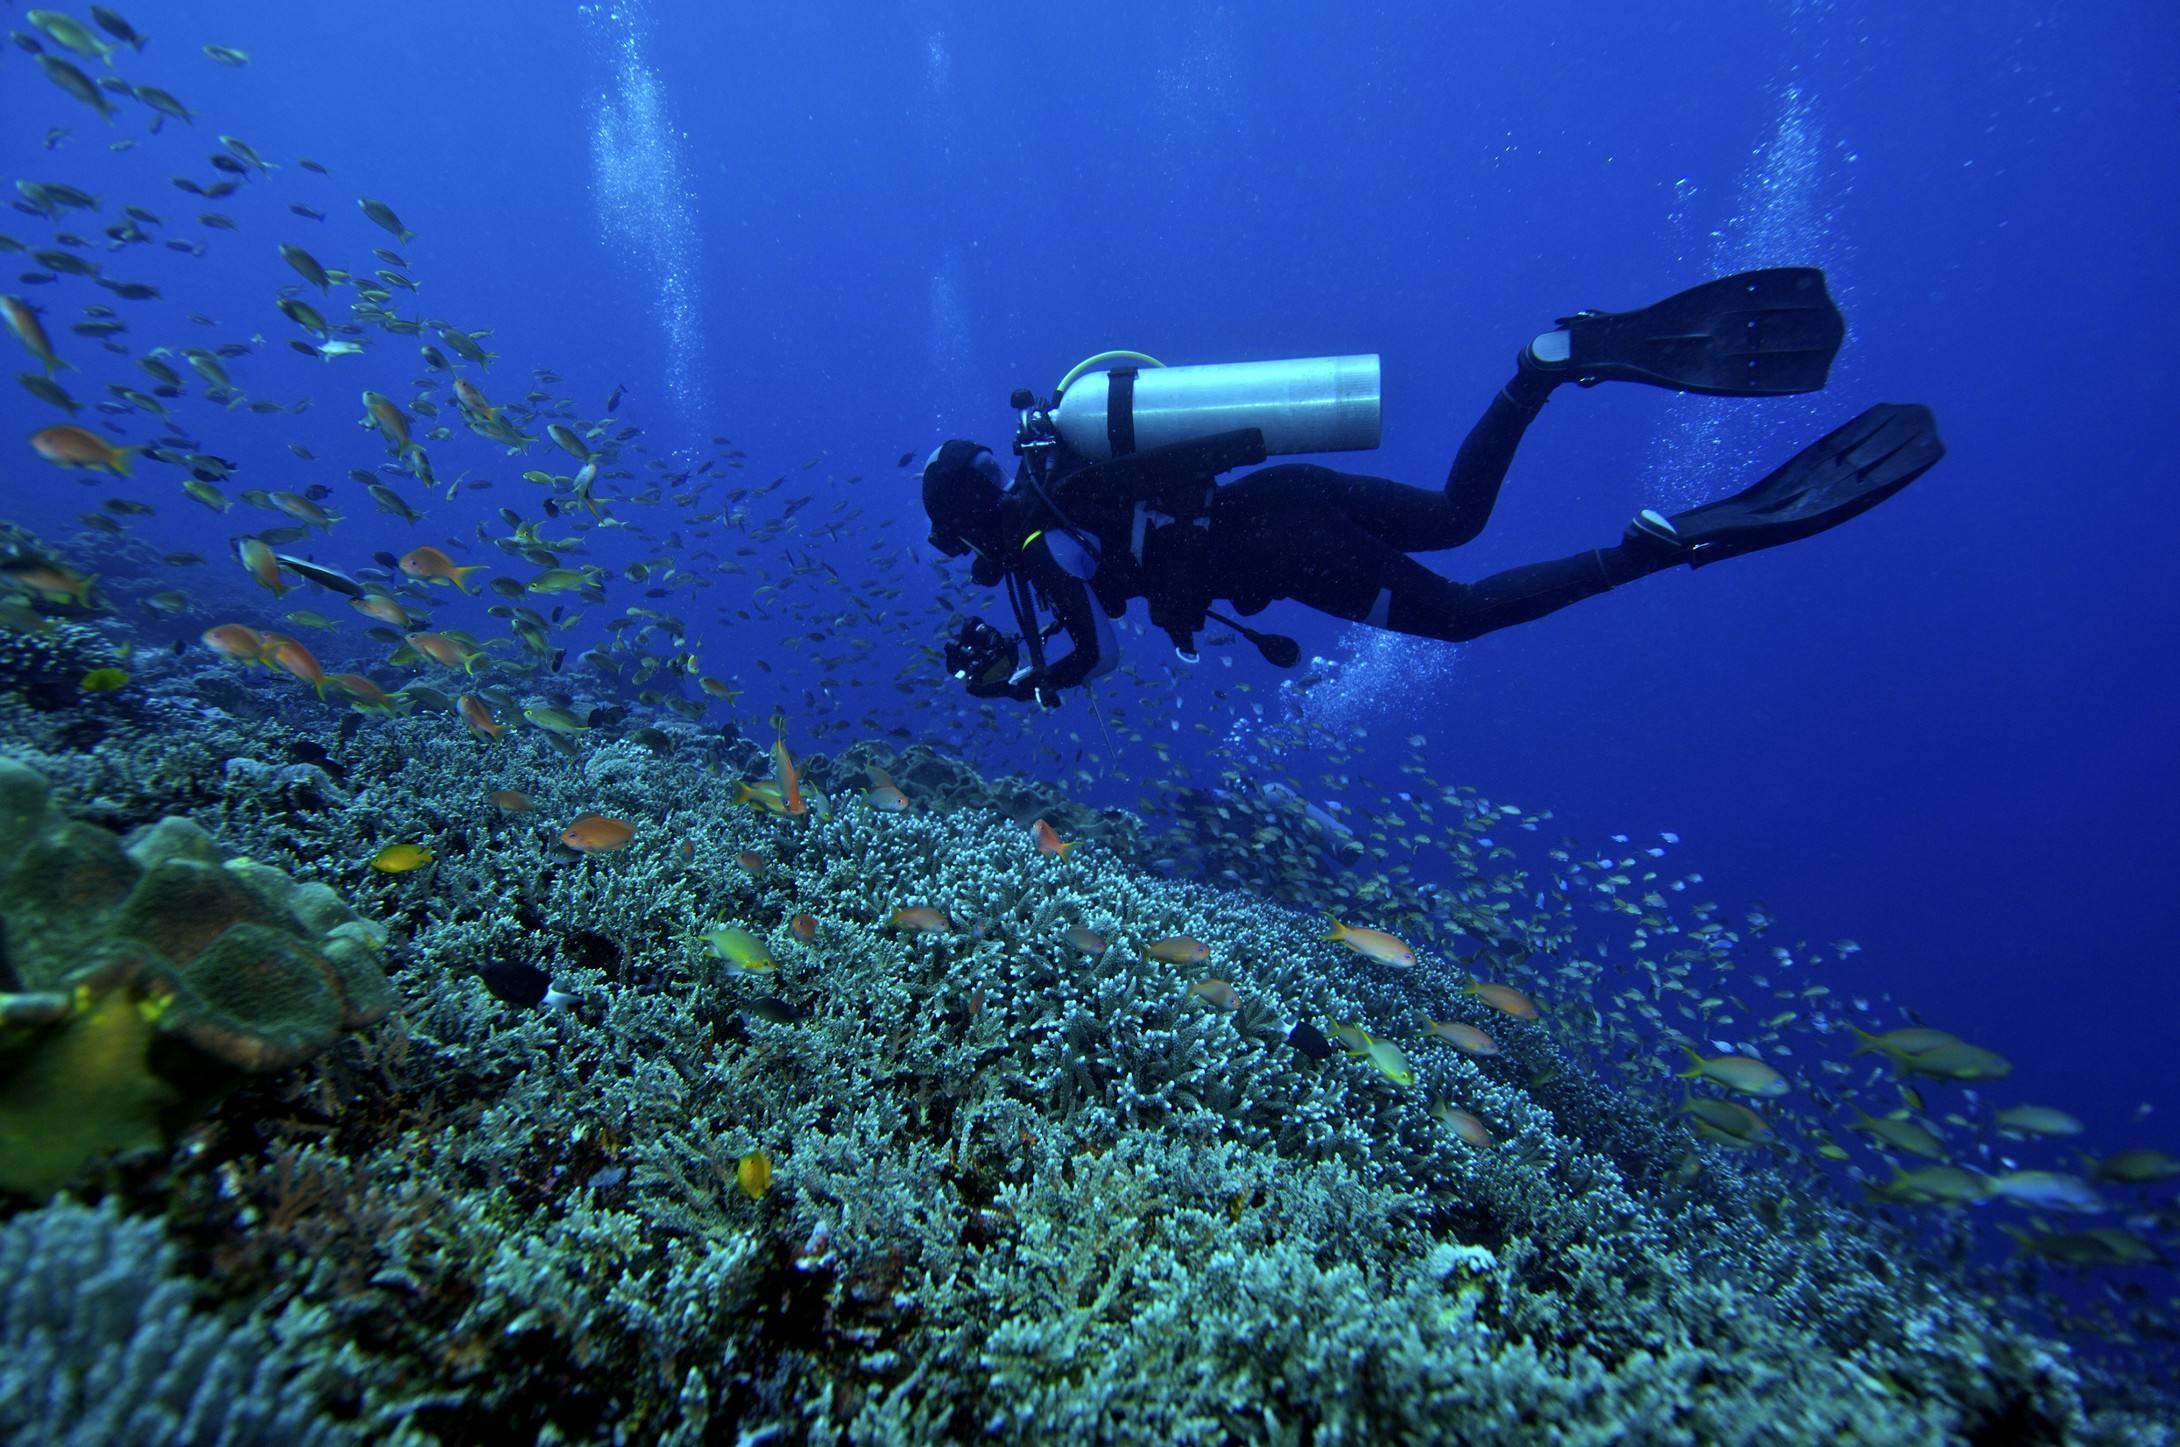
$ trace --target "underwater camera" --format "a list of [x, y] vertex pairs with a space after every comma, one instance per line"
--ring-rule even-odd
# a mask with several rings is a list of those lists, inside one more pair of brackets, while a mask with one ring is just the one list
[[945, 667], [956, 680], [984, 683], [1003, 682], [1014, 674], [1018, 666], [1019, 646], [1017, 639], [998, 630], [979, 617], [967, 620], [945, 649]]

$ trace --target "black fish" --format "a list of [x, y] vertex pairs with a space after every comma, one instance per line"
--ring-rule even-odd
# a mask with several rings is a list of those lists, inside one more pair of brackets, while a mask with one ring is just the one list
[[625, 386], [616, 384], [606, 403], [605, 410], [608, 414], [615, 412], [625, 392]]
[[1333, 1047], [1322, 1033], [1305, 1021], [1297, 1024], [1286, 1036], [1287, 1043], [1308, 1058], [1314, 1060], [1325, 1060], [1333, 1054]]
[[550, 975], [534, 966], [520, 962], [495, 962], [486, 965], [477, 972], [480, 980], [497, 999], [527, 1008], [534, 1008], [542, 1003], [551, 985]]
[[362, 585], [338, 570], [309, 560], [279, 553], [276, 558], [281, 564], [311, 582], [349, 597], [361, 597], [365, 593]]
[[806, 1014], [779, 997], [764, 997], [752, 1002], [749, 1007], [749, 1013], [765, 1021], [778, 1025], [793, 1025], [807, 1018]]
[[914, 452], [903, 452], [897, 462], [897, 467], [905, 469], [910, 466], [914, 457]]
[[373, 560], [383, 567], [388, 569], [399, 570], [399, 560], [392, 553], [381, 551], [373, 554]]

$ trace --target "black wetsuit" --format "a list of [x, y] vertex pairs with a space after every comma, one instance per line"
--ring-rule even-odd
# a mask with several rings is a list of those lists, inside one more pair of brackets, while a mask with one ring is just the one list
[[[1067, 522], [1095, 543], [1097, 567], [1085, 583], [1053, 552], [1059, 521], [1021, 480], [1007, 495], [1004, 535], [1019, 540], [1012, 563], [1051, 611], [1073, 647], [1039, 674], [1011, 685], [971, 686], [973, 694], [1026, 697], [1072, 687], [1112, 665], [1110, 633], [1098, 613], [1117, 619], [1135, 596], [1149, 600], [1153, 621], [1186, 650], [1209, 605], [1225, 599], [1242, 615], [1254, 614], [1278, 599], [1291, 599], [1336, 617], [1438, 640], [1461, 641], [1534, 619], [1681, 560], [1636, 541], [1508, 570], [1467, 585], [1439, 576], [1409, 555], [1452, 548], [1473, 541], [1488, 520], [1519, 441], [1551, 392], [1551, 381], [1522, 371], [1500, 391], [1459, 448], [1442, 491], [1300, 462], [1263, 467], [1220, 485], [1211, 476], [1171, 478], [1162, 506], [1140, 507], [1137, 499], [1076, 495], [1063, 474], [1048, 489]], [[986, 563], [980, 581], [998, 582], [997, 569]]]

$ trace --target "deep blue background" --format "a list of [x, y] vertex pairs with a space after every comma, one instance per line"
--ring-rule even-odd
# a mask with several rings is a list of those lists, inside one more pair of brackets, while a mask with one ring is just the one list
[[[1332, 7], [1195, 1], [1050, 7], [651, 4], [620, 20], [509, 0], [455, 6], [400, 2], [361, 8], [255, 4], [136, 15], [154, 43], [122, 69], [179, 93], [201, 117], [115, 157], [102, 142], [144, 130], [140, 111], [108, 130], [11, 51], [0, 73], [4, 167], [185, 217], [202, 206], [165, 185], [228, 131], [285, 163], [229, 209], [248, 223], [197, 260], [138, 250], [114, 266], [221, 320], [210, 333], [138, 325], [131, 341], [270, 338], [235, 374], [254, 393], [319, 400], [294, 424], [195, 411], [190, 424], [261, 487], [323, 479], [343, 490], [351, 559], [405, 537], [339, 478], [379, 453], [351, 424], [362, 385], [402, 395], [411, 362], [315, 364], [284, 352], [276, 239], [352, 266], [384, 238], [356, 214], [355, 195], [386, 197], [419, 234], [407, 251], [428, 313], [494, 331], [496, 395], [550, 364], [590, 414], [619, 381], [656, 447], [732, 435], [759, 479], [823, 453], [811, 484], [848, 477], [867, 517], [923, 533], [899, 453], [960, 432], [1005, 444], [1011, 385], [1049, 386], [1081, 354], [1129, 345], [1179, 363], [1375, 350], [1384, 354], [1386, 446], [1364, 468], [1433, 485], [1520, 342], [1568, 308], [1633, 306], [1732, 266], [1810, 260], [1829, 266], [1852, 330], [1829, 394], [1766, 404], [1677, 398], [1631, 386], [1558, 396], [1535, 429], [1486, 539], [1436, 563], [1463, 577], [1608, 541], [1636, 506], [1734, 488], [1876, 399], [1933, 404], [1952, 452], [1927, 480], [1842, 532], [1695, 576], [1676, 573], [1383, 678], [1383, 774], [1419, 724], [1440, 773], [1540, 808], [1578, 837], [1672, 828], [1721, 896], [1764, 898], [1792, 937], [1859, 939], [1866, 949], [1828, 978], [1894, 997], [2017, 1060], [2005, 1097], [2061, 1105], [2091, 1119], [2096, 1144], [2175, 1143], [2176, 691], [2168, 655], [2180, 612], [2168, 574], [2180, 512], [2164, 437], [2173, 416], [2178, 23], [2164, 4], [1532, 3]], [[595, 212], [598, 113], [627, 94], [617, 35], [632, 33], [664, 99], [691, 223], [661, 251], [605, 243]], [[700, 405], [676, 411], [655, 294], [673, 248], [692, 262]], [[20, 451], [0, 465], [11, 514], [48, 521], [47, 471]], [[1726, 418], [1694, 470], [1654, 440], [1710, 413]], [[172, 503], [158, 525], [217, 553], [230, 524]], [[1209, 677], [1177, 677], [1187, 716], [1225, 721]], [[504, 490], [436, 508], [432, 533], [511, 499]], [[51, 419], [13, 387], [0, 400], [10, 435]], [[1333, 652], [1341, 633], [1281, 608], [1268, 619]], [[76, 283], [43, 289], [58, 332], [92, 293]], [[239, 72], [201, 57], [206, 39], [253, 53]], [[323, 227], [284, 216], [293, 198], [331, 213]], [[306, 437], [325, 462], [305, 468], [279, 445]]]

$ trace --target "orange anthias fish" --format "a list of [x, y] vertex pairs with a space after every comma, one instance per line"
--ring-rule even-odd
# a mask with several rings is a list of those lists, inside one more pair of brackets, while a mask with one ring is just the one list
[[1328, 915], [1331, 920], [1331, 932], [1322, 938], [1326, 941], [1340, 942], [1356, 953], [1381, 963], [1401, 968], [1412, 968], [1416, 962], [1413, 951], [1405, 942], [1387, 933], [1372, 929], [1347, 927], [1335, 917]]
[[485, 569], [486, 564], [459, 566], [446, 554], [433, 546], [423, 545], [413, 549], [399, 559], [399, 568], [404, 575], [420, 581], [452, 583], [460, 592], [471, 593], [475, 591], [465, 582], [469, 573]]
[[1448, 1127], [1461, 1141], [1478, 1148], [1488, 1148], [1496, 1144], [1496, 1140], [1482, 1120], [1473, 1114], [1441, 1101], [1433, 1105], [1431, 1112], [1432, 1117]]
[[1539, 1016], [1538, 1006], [1522, 992], [1510, 986], [1474, 980], [1463, 992], [1475, 996], [1491, 1007], [1516, 1018], [1535, 1021]]
[[1167, 963], [1182, 964], [1198, 963], [1207, 958], [1210, 952], [1207, 944], [1188, 936], [1175, 936], [1154, 941], [1142, 947], [1144, 957]]
[[390, 399], [373, 391], [365, 390], [361, 396], [367, 411], [362, 425], [376, 428], [386, 440], [391, 451], [399, 455], [409, 455], [420, 449], [410, 436], [408, 416]]
[[789, 815], [807, 814], [808, 806], [802, 795], [793, 762], [782, 736], [776, 739], [772, 751], [783, 807]]
[[516, 790], [499, 790], [491, 792], [488, 796], [491, 803], [504, 812], [514, 814], [535, 812], [535, 805], [527, 794]]
[[1102, 934], [1079, 925], [1070, 927], [1065, 933], [1064, 937], [1071, 947], [1087, 955], [1102, 955], [1108, 947], [1108, 941]]
[[1061, 840], [1057, 833], [1045, 819], [1039, 818], [1033, 822], [1032, 833], [1040, 852], [1064, 859], [1070, 850], [1075, 847], [1073, 842]]
[[1189, 988], [1190, 992], [1204, 999], [1218, 1009], [1231, 1011], [1239, 1008], [1240, 998], [1229, 981], [1214, 977], [1192, 984]]
[[96, 579], [78, 573], [58, 563], [45, 560], [19, 559], [0, 565], [0, 575], [13, 584], [54, 602], [67, 602], [79, 607], [89, 607]]
[[571, 849], [585, 853], [616, 852], [631, 842], [636, 827], [630, 822], [586, 812], [577, 818], [559, 837], [561, 842]]
[[797, 913], [790, 921], [791, 932], [799, 939], [806, 942], [814, 939], [818, 929], [818, 921], [809, 913]]
[[327, 683], [349, 697], [355, 709], [362, 712], [375, 713], [390, 717], [400, 713], [406, 705], [406, 700], [399, 700], [367, 677], [353, 673], [327, 674]]
[[464, 694], [459, 697], [457, 708], [464, 722], [475, 735], [487, 739], [495, 739], [506, 732], [506, 726], [496, 723], [492, 718], [484, 701], [476, 694]]
[[287, 636], [269, 632], [261, 635], [265, 660], [312, 686], [322, 699], [328, 678], [318, 661], [302, 643]]
[[263, 637], [255, 630], [244, 625], [230, 623], [209, 628], [200, 635], [201, 641], [210, 649], [224, 658], [249, 665], [264, 662], [265, 645]]
[[1464, 1052], [1482, 1056], [1497, 1055], [1500, 1049], [1490, 1035], [1478, 1027], [1463, 1022], [1432, 1020], [1426, 1034], [1448, 1041]]
[[948, 932], [956, 927], [944, 912], [936, 908], [925, 906], [913, 906], [895, 910], [888, 922], [890, 927], [907, 932]]
[[366, 616], [405, 630], [421, 619], [422, 615], [414, 614], [398, 600], [383, 594], [367, 594], [349, 599], [349, 605], [356, 611]]
[[476, 662], [487, 656], [481, 650], [465, 651], [457, 641], [445, 634], [434, 632], [419, 632], [405, 635], [407, 642], [419, 652], [445, 667], [463, 669], [464, 673], [474, 674]]
[[872, 784], [864, 793], [865, 801], [873, 807], [888, 812], [901, 812], [909, 809], [911, 804], [903, 791], [899, 789], [886, 771], [874, 765], [866, 765], [866, 772]]
[[262, 541], [253, 537], [242, 537], [235, 542], [235, 549], [238, 559], [257, 582], [279, 597], [294, 586], [282, 578], [278, 561], [272, 549]]
[[19, 297], [0, 297], [0, 315], [44, 369], [48, 376], [58, 369], [76, 370], [57, 356], [35, 310]]
[[80, 427], [63, 424], [45, 428], [33, 434], [30, 440], [33, 450], [41, 457], [60, 466], [90, 470], [107, 470], [124, 477], [131, 475], [129, 457], [139, 449], [132, 447], [116, 447], [94, 433]]
[[454, 389], [458, 399], [464, 409], [488, 422], [496, 420], [496, 410], [489, 402], [482, 390], [466, 378], [457, 378], [454, 383]]

